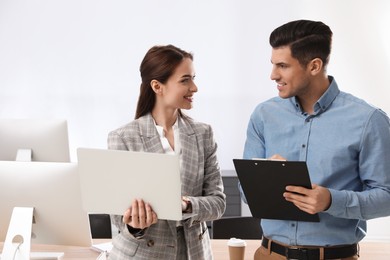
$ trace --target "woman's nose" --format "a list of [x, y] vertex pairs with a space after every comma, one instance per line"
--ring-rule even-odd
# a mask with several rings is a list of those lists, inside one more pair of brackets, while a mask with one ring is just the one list
[[192, 92], [197, 92], [198, 90], [198, 88], [196, 84], [194, 83], [193, 83], [190, 89]]

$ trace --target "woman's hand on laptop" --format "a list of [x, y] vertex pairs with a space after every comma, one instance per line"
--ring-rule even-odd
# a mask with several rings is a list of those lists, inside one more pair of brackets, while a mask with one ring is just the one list
[[150, 204], [146, 203], [141, 199], [134, 199], [130, 208], [126, 210], [123, 216], [123, 222], [133, 228], [143, 229], [148, 227], [156, 223], [158, 219], [156, 214], [153, 210]]

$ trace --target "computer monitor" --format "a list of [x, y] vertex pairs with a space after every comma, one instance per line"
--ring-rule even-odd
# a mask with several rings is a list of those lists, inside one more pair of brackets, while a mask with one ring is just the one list
[[81, 194], [77, 163], [33, 162], [20, 162], [0, 161], [0, 241], [5, 241], [7, 232], [14, 207], [34, 207], [34, 220], [32, 226], [32, 244], [49, 244], [83, 246], [90, 246], [92, 242], [90, 230], [88, 214], [83, 210], [82, 205]]
[[[0, 119], [0, 161], [15, 161], [17, 156], [18, 152], [22, 151], [31, 150], [31, 155], [29, 155], [31, 161], [56, 162], [70, 162], [69, 144], [68, 135], [67, 120], [50, 119]], [[30, 161], [23, 158], [22, 161]]]

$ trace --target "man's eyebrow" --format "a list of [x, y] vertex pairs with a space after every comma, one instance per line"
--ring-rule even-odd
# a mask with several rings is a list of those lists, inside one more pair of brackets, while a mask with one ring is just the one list
[[272, 64], [277, 66], [284, 65], [288, 65], [288, 63], [284, 62], [279, 62], [273, 63], [271, 59], [271, 62]]

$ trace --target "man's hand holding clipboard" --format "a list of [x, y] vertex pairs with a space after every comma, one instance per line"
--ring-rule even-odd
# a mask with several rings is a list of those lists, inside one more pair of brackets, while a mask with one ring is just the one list
[[253, 216], [258, 218], [292, 220], [318, 222], [319, 218], [317, 213], [326, 209], [330, 204], [330, 194], [327, 189], [317, 185], [311, 185], [310, 178], [307, 168], [306, 163], [302, 161], [286, 161], [281, 155], [275, 155], [267, 159], [233, 159], [237, 174], [251, 212]]

